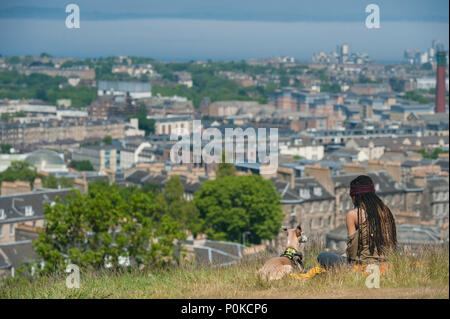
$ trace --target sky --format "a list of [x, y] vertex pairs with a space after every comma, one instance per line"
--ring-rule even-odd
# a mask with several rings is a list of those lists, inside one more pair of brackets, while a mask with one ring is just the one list
[[[131, 0], [123, 1], [101, 0], [13, 0], [0, 0], [0, 55], [37, 55], [45, 51], [55, 56], [93, 57], [115, 55], [135, 55], [152, 57], [163, 61], [208, 59], [223, 60], [236, 60], [286, 55], [310, 62], [312, 54], [321, 51], [329, 52], [335, 50], [337, 44], [348, 43], [352, 52], [365, 52], [380, 62], [400, 61], [406, 48], [423, 50], [430, 47], [432, 39], [440, 40], [448, 49], [449, 27], [449, 0], [394, 0], [367, 1], [363, 0], [279, 0], [275, 1], [259, 0]], [[65, 6], [70, 3], [76, 3], [80, 9], [80, 29], [67, 29], [65, 25], [66, 16]], [[373, 2], [380, 7], [380, 29], [369, 29], [365, 27], [366, 14], [365, 7]]]

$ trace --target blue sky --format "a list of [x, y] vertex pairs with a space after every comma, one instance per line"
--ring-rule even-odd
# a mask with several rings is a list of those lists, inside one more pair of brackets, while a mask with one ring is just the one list
[[154, 18], [198, 19], [244, 21], [277, 21], [281, 22], [296, 21], [316, 21], [325, 22], [338, 21], [357, 22], [365, 15], [364, 8], [371, 3], [378, 4], [382, 10], [384, 21], [411, 21], [448, 22], [449, 17], [448, 13], [449, 5], [448, 0], [381, 0], [376, 1], [354, 0], [279, 0], [275, 1], [261, 0], [132, 0], [123, 1], [103, 0], [74, 0], [70, 1], [52, 0], [0, 0], [1, 17], [58, 19], [67, 4], [72, 3], [79, 5], [85, 18], [90, 20], [107, 19]]
[[[345, 42], [350, 44], [351, 51], [368, 52], [372, 57], [381, 61], [399, 61], [405, 48], [425, 50], [433, 39], [439, 39], [448, 49], [449, 0], [412, 1], [400, 0], [367, 1], [361, 0], [278, 0], [274, 1], [258, 0], [168, 0], [161, 1], [145, 0], [110, 1], [104, 0], [39, 0], [0, 0], [0, 54], [6, 55], [21, 54], [38, 54], [44, 51], [57, 56], [75, 56], [79, 57], [122, 54], [148, 56], [163, 60], [216, 59], [240, 59], [282, 55], [290, 55], [302, 60], [309, 61], [313, 52], [334, 50], [337, 44]], [[76, 30], [65, 29], [65, 6], [70, 3], [78, 3], [81, 13], [81, 28]], [[365, 6], [374, 2], [380, 6], [381, 29], [365, 29], [364, 22], [366, 17]]]

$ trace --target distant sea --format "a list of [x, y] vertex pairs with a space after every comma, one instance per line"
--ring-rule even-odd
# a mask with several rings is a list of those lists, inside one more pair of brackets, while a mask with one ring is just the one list
[[388, 63], [401, 61], [405, 48], [418, 49], [423, 51], [429, 48], [433, 39], [441, 40], [448, 49], [449, 24], [440, 22], [383, 22], [381, 17], [381, 29], [367, 29], [363, 22], [259, 22], [175, 19], [147, 19], [84, 21], [81, 15], [81, 29], [66, 29], [65, 18], [59, 20], [25, 19], [0, 19], [0, 54], [5, 56], [16, 55], [38, 55], [45, 51], [56, 57], [68, 56], [77, 58], [119, 55], [130, 55], [152, 57], [162, 61], [215, 60], [237, 60], [253, 58], [284, 56], [292, 56], [301, 61], [310, 62], [313, 54], [321, 51], [328, 52], [336, 50], [336, 45], [348, 42], [351, 52], [365, 52], [376, 61]]

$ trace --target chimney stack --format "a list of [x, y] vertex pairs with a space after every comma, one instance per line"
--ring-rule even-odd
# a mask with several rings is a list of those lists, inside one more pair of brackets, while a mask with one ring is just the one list
[[334, 184], [331, 178], [331, 173], [329, 167], [323, 166], [318, 163], [311, 165], [306, 165], [305, 170], [305, 176], [310, 176], [315, 177], [315, 178], [330, 194], [334, 195]]
[[436, 56], [437, 64], [436, 86], [435, 97], [435, 113], [446, 113], [446, 65], [447, 53], [444, 51], [439, 51]]

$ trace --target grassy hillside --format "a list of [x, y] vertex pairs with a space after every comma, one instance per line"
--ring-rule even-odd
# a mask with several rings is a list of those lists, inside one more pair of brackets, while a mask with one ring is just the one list
[[[381, 276], [379, 289], [368, 289], [365, 285], [366, 275], [358, 271], [351, 271], [344, 267], [307, 279], [299, 279], [288, 277], [280, 281], [266, 282], [259, 279], [255, 273], [270, 256], [261, 254], [256, 258], [245, 260], [240, 264], [227, 267], [218, 268], [196, 265], [185, 265], [181, 267], [156, 271], [102, 272], [81, 272], [80, 289], [68, 289], [65, 285], [65, 275], [53, 275], [32, 280], [16, 279], [3, 281], [0, 288], [0, 298], [449, 298], [449, 261], [448, 246], [437, 249], [426, 248], [415, 254], [404, 252], [392, 256], [392, 268], [385, 274]], [[317, 250], [311, 250], [305, 255], [306, 266], [317, 266], [316, 258]], [[418, 267], [413, 265], [419, 261]]]

